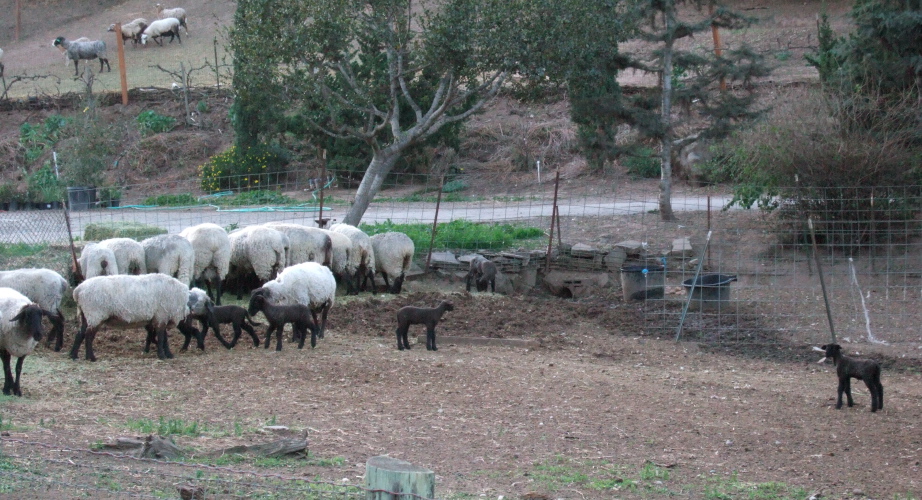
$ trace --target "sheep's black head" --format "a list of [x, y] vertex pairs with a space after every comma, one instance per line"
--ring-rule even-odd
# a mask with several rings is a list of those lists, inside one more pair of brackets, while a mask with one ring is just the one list
[[834, 360], [838, 359], [841, 355], [841, 346], [838, 344], [826, 344], [821, 347], [825, 353], [825, 359], [830, 359]]
[[9, 320], [11, 322], [19, 322], [23, 326], [25, 330], [36, 342], [41, 340], [42, 336], [42, 316], [45, 315], [51, 317], [51, 313], [42, 309], [37, 304], [27, 304], [14, 317]]
[[64, 37], [58, 37], [54, 40], [52, 45], [55, 47], [62, 45], [65, 39]]
[[446, 300], [441, 302], [440, 307], [443, 307], [445, 311], [452, 311], [454, 310], [454, 306], [452, 302]]
[[248, 312], [251, 316], [262, 310], [264, 305], [266, 301], [266, 297], [263, 289], [258, 289], [254, 291], [249, 302]]

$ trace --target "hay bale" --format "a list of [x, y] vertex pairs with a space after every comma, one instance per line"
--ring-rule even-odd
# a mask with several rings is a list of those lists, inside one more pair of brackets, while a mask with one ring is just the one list
[[154, 236], [164, 234], [168, 232], [165, 228], [134, 222], [102, 222], [87, 224], [84, 229], [84, 239], [88, 241], [100, 241], [106, 239], [120, 237], [132, 238], [139, 241]]

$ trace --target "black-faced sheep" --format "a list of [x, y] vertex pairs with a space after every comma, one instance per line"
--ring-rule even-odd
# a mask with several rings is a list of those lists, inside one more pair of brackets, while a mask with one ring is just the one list
[[71, 359], [77, 359], [81, 344], [86, 340], [86, 360], [96, 361], [93, 349], [93, 341], [99, 328], [104, 325], [120, 327], [144, 326], [156, 334], [158, 355], [159, 359], [172, 358], [167, 341], [167, 329], [176, 325], [188, 316], [191, 302], [196, 299], [185, 284], [172, 277], [161, 274], [148, 274], [139, 276], [127, 275], [103, 276], [88, 279], [74, 289], [73, 293], [81, 323], [81, 328], [75, 339], [70, 355]]
[[46, 346], [50, 347], [52, 342], [56, 340], [54, 350], [59, 352], [63, 344], [64, 316], [61, 310], [61, 303], [68, 288], [68, 283], [60, 274], [49, 269], [18, 269], [20, 270], [4, 271], [0, 272], [0, 287], [12, 288], [22, 294], [45, 310], [50, 312], [48, 317], [52, 327], [47, 339]]
[[182, 7], [168, 8], [164, 8], [159, 2], [156, 6], [158, 17], [162, 19], [171, 18], [176, 18], [184, 29], [188, 36], [187, 17], [187, 13]]
[[252, 315], [262, 311], [268, 322], [264, 346], [267, 350], [271, 342], [272, 331], [276, 331], [277, 340], [276, 345], [276, 351], [282, 351], [282, 335], [285, 324], [291, 323], [294, 335], [299, 338], [299, 349], [303, 348], [308, 329], [311, 331], [311, 347], [315, 348], [318, 330], [312, 319], [312, 314], [310, 308], [302, 304], [280, 305], [274, 305], [263, 295], [254, 292], [249, 304], [248, 313]]
[[[319, 325], [319, 338], [324, 338], [326, 322], [328, 313], [335, 301], [336, 285], [335, 279], [329, 268], [312, 262], [295, 265], [285, 269], [275, 280], [268, 281], [260, 288], [254, 291], [253, 295], [263, 295], [274, 304], [280, 305], [301, 304], [310, 308], [314, 322]], [[320, 316], [318, 321], [318, 312]]]
[[827, 344], [820, 348], [825, 351], [825, 356], [821, 361], [831, 358], [836, 368], [838, 380], [838, 394], [836, 408], [841, 409], [843, 402], [843, 392], [847, 397], [848, 406], [853, 407], [850, 379], [853, 378], [864, 381], [871, 395], [872, 400], [871, 413], [883, 408], [883, 387], [881, 381], [881, 368], [878, 362], [872, 360], [853, 358], [843, 355], [839, 344]]
[[75, 70], [75, 76], [79, 76], [79, 60], [86, 60], [99, 59], [100, 63], [100, 72], [102, 72], [104, 64], [111, 73], [111, 67], [108, 60], [106, 46], [105, 42], [99, 40], [83, 42], [72, 42], [67, 40], [63, 37], [59, 37], [54, 40], [52, 45], [56, 47], [60, 46], [64, 48], [69, 59], [74, 60]]
[[[388, 232], [371, 236], [370, 240], [374, 251], [376, 270], [381, 273], [388, 291], [393, 294], [399, 294], [407, 272], [411, 265], [415, 250], [414, 242], [406, 234], [398, 232]], [[372, 289], [374, 289], [374, 282], [372, 277]], [[393, 280], [393, 284], [389, 283], [389, 278]]]
[[359, 229], [354, 226], [340, 223], [331, 225], [330, 230], [347, 236], [352, 242], [352, 249], [351, 258], [359, 263], [356, 268], [354, 279], [355, 281], [353, 292], [365, 291], [369, 278], [373, 285], [376, 266], [374, 251], [369, 236]]
[[[22, 396], [20, 381], [24, 358], [31, 353], [42, 337], [42, 324], [41, 319], [43, 315], [50, 315], [50, 312], [42, 310], [39, 306], [20, 293], [10, 288], [2, 287], [0, 291], [0, 357], [3, 363], [4, 371], [4, 379], [3, 394], [10, 395]], [[11, 357], [17, 357], [14, 377], [11, 365]]]
[[476, 282], [477, 291], [485, 292], [489, 284], [492, 293], [495, 293], [495, 282], [497, 271], [496, 265], [491, 261], [482, 256], [478, 255], [470, 261], [470, 268], [466, 278], [466, 290], [470, 293], [472, 280]]
[[410, 306], [406, 306], [398, 310], [397, 315], [397, 319], [398, 325], [396, 330], [398, 350], [411, 349], [408, 339], [408, 330], [410, 325], [421, 324], [426, 326], [426, 348], [433, 351], [437, 351], [435, 328], [445, 312], [454, 310], [454, 306], [450, 301], [444, 300], [435, 308], [425, 308]]
[[175, 37], [182, 45], [179, 28], [181, 23], [177, 18], [170, 18], [160, 19], [152, 22], [144, 30], [141, 35], [141, 39], [142, 45], [146, 45], [149, 38], [153, 38], [158, 45], [162, 46], [162, 36], [170, 35], [170, 44]]
[[[193, 277], [197, 286], [205, 286], [209, 296], [214, 300], [215, 304], [221, 305], [222, 283], [228, 273], [231, 253], [231, 243], [226, 231], [220, 226], [210, 223], [206, 223], [184, 229], [179, 234], [191, 243], [194, 251], [194, 258]], [[216, 288], [212, 294], [212, 286]]]

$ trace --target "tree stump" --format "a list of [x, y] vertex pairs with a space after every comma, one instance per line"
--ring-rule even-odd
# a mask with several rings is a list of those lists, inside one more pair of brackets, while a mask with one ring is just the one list
[[366, 464], [366, 488], [369, 490], [366, 495], [366, 500], [403, 500], [411, 497], [404, 497], [398, 494], [411, 494], [430, 499], [435, 497], [435, 475], [433, 471], [417, 466], [405, 461], [385, 456], [377, 456], [369, 459]]

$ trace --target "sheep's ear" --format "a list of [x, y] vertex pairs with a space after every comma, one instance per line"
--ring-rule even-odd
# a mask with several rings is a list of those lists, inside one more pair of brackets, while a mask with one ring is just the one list
[[15, 322], [21, 320], [23, 316], [27, 309], [31, 304], [30, 304], [23, 306], [20, 310], [14, 317], [9, 320], [11, 322]]

